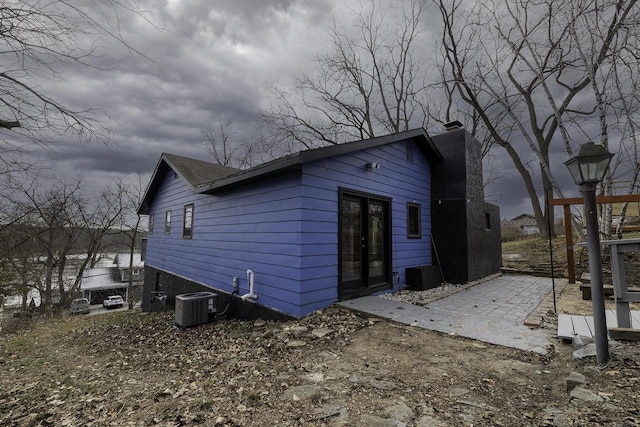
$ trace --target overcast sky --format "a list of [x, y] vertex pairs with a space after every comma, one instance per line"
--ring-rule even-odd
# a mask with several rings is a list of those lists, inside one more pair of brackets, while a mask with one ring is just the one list
[[[348, 25], [350, 15], [342, 0], [297, 1], [293, 0], [154, 0], [145, 5], [149, 10], [146, 16], [153, 25], [136, 15], [120, 15], [120, 25], [124, 38], [147, 58], [132, 53], [123, 47], [103, 42], [110, 50], [103, 70], [71, 67], [61, 74], [59, 80], [40, 83], [54, 96], [78, 109], [95, 108], [103, 110], [110, 115], [106, 121], [113, 133], [110, 145], [78, 143], [70, 138], [56, 143], [54, 151], [38, 153], [56, 174], [82, 175], [86, 186], [96, 187], [115, 177], [131, 177], [140, 172], [147, 181], [163, 151], [208, 160], [213, 160], [203, 143], [206, 124], [215, 125], [221, 118], [234, 120], [235, 140], [242, 142], [251, 140], [260, 135], [259, 120], [261, 109], [268, 101], [268, 83], [286, 85], [302, 72], [313, 68], [312, 60], [328, 39], [326, 28], [334, 20], [340, 25]], [[510, 162], [501, 160], [504, 153], [496, 150], [493, 160], [503, 178], [495, 182], [487, 191], [488, 200], [501, 206], [501, 218], [511, 218], [521, 213], [531, 213], [530, 203], [519, 178]], [[532, 169], [537, 170], [537, 162], [532, 158]], [[555, 167], [563, 167], [559, 158]]]

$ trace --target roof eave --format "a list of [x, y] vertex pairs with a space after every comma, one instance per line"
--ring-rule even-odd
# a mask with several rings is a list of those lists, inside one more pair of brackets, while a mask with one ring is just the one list
[[163, 153], [157, 163], [148, 185], [144, 193], [139, 206], [137, 210], [137, 214], [142, 215], [146, 215], [149, 213], [150, 205], [156, 190], [159, 185], [158, 180], [158, 176], [165, 173], [167, 167], [169, 167], [165, 157], [165, 153]]
[[295, 156], [289, 157], [244, 171], [240, 173], [205, 184], [198, 186], [194, 191], [198, 194], [208, 194], [226, 189], [242, 183], [244, 184], [261, 180], [267, 177], [279, 174], [292, 170], [300, 170], [302, 165], [299, 154]]
[[430, 160], [440, 162], [443, 157], [427, 132], [422, 127], [404, 132], [363, 140], [303, 151], [293, 155], [282, 158], [216, 181], [198, 186], [194, 192], [201, 194], [208, 194], [226, 189], [242, 183], [248, 183], [291, 170], [300, 170], [304, 164], [335, 156], [346, 154], [367, 148], [371, 148], [395, 142], [412, 139], [416, 142], [418, 146]]

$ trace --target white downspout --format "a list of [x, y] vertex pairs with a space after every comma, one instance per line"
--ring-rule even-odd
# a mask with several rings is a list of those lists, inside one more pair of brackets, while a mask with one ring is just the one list
[[245, 301], [248, 299], [253, 301], [257, 299], [258, 298], [257, 294], [254, 293], [254, 272], [251, 270], [247, 270], [247, 280], [249, 284], [249, 293], [246, 294], [241, 297], [242, 300]]

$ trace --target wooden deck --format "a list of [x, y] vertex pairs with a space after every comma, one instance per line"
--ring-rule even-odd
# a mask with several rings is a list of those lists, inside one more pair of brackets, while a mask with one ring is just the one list
[[[565, 339], [572, 339], [576, 335], [590, 337], [594, 338], [594, 322], [592, 316], [586, 316], [559, 314], [558, 317], [558, 337]], [[607, 328], [617, 327], [617, 318], [614, 310], [607, 310], [606, 313]], [[631, 311], [632, 323], [632, 328], [636, 329], [640, 329], [640, 311]]]

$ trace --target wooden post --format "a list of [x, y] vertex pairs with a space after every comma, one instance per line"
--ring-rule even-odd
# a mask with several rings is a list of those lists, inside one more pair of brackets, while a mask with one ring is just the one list
[[564, 211], [565, 242], [566, 244], [567, 257], [568, 277], [568, 282], [572, 284], [576, 283], [575, 260], [574, 255], [572, 233], [572, 223], [571, 218], [570, 205], [566, 204], [563, 205]]
[[636, 302], [640, 301], [640, 293], [636, 292], [629, 292], [628, 285], [626, 279], [624, 256], [625, 252], [632, 252], [640, 250], [640, 239], [627, 239], [623, 240], [613, 240], [601, 242], [602, 244], [611, 248], [611, 267], [615, 301], [616, 301], [616, 308], [617, 326], [621, 328], [632, 328], [631, 314], [629, 306], [629, 302]]
[[[571, 205], [580, 205], [584, 203], [583, 198], [565, 198], [561, 199], [550, 199], [549, 204], [553, 206], [562, 205], [564, 209], [565, 232], [565, 236], [567, 255], [567, 263], [569, 283], [575, 283], [576, 279], [574, 254], [573, 245], [570, 209]], [[595, 201], [598, 203], [612, 203], [635, 202], [640, 202], [640, 194], [633, 194], [629, 195], [598, 196]]]

